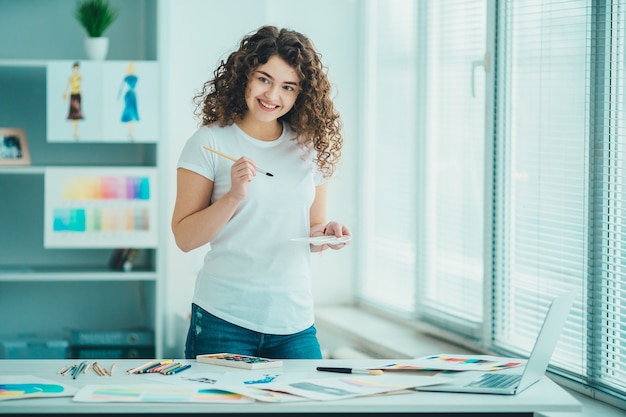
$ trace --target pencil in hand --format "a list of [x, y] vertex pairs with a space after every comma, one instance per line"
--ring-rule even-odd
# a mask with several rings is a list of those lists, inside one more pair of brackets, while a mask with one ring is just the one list
[[[238, 160], [237, 159], [231, 156], [218, 151], [213, 149], [206, 146], [203, 146], [204, 149], [214, 153], [225, 158], [230, 160], [234, 162]], [[271, 177], [275, 176], [273, 174], [263, 170], [259, 168], [256, 168], [256, 171]]]

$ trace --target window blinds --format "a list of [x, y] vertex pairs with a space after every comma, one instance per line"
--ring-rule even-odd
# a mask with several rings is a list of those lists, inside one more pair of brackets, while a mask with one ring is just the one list
[[529, 354], [551, 298], [561, 292], [576, 291], [579, 295], [552, 360], [553, 364], [572, 376], [601, 390], [624, 390], [626, 378], [626, 309], [626, 283], [622, 266], [626, 260], [622, 245], [624, 239], [622, 206], [626, 203], [622, 167], [625, 161], [623, 128], [624, 20], [624, 1], [594, 2], [590, 0], [516, 0], [507, 2], [500, 14], [500, 72], [505, 88], [500, 93], [499, 135], [500, 163], [496, 173], [502, 186], [496, 200], [501, 203], [497, 226], [494, 307], [494, 347], [517, 353]]
[[587, 330], [589, 337], [586, 349], [587, 353], [588, 381], [599, 389], [620, 390], [622, 399], [626, 399], [626, 274], [626, 245], [625, 213], [626, 203], [625, 185], [626, 143], [624, 124], [624, 106], [625, 42], [626, 1], [621, 0], [609, 2], [599, 2], [590, 14], [589, 55], [589, 99], [590, 127], [589, 131], [590, 153], [590, 195], [591, 203], [589, 227], [590, 259], [588, 293], [586, 306], [588, 311]]

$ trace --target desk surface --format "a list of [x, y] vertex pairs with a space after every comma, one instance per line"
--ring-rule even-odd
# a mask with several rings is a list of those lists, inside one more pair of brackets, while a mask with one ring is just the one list
[[[517, 395], [453, 394], [449, 393], [421, 392], [394, 395], [361, 397], [331, 401], [310, 401], [278, 404], [259, 402], [243, 404], [157, 403], [74, 403], [71, 397], [22, 399], [0, 402], [0, 414], [131, 414], [170, 413], [178, 415], [203, 413], [218, 414], [247, 414], [251, 413], [278, 414], [288, 413], [293, 414], [306, 413], [310, 416], [319, 413], [363, 413], [374, 414], [409, 413], [423, 415], [445, 413], [449, 415], [483, 415], [490, 413], [494, 415], [533, 415], [533, 412], [568, 411], [578, 411], [582, 409], [580, 403], [559, 386], [545, 376], [541, 381]], [[74, 380], [70, 377], [58, 375], [57, 371], [64, 366], [82, 362], [79, 360], [0, 360], [0, 375], [31, 375], [79, 388], [88, 384], [104, 385], [143, 384], [147, 382], [141, 375], [127, 374], [125, 370], [139, 366], [148, 360], [98, 360], [99, 364], [108, 367], [116, 361], [116, 371], [112, 377], [101, 377], [90, 371]], [[280, 372], [310, 373], [313, 378], [322, 374], [315, 371], [316, 366], [343, 366], [361, 368], [380, 366], [394, 362], [394, 360], [286, 360]], [[240, 369], [197, 363], [193, 361], [184, 361], [192, 364], [192, 370], [196, 372], [204, 370], [208, 373], [248, 372]]]

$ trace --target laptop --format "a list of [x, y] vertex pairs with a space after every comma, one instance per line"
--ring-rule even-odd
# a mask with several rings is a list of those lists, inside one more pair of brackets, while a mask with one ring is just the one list
[[[523, 391], [541, 379], [546, 371], [551, 357], [560, 337], [562, 329], [568, 316], [574, 301], [575, 293], [568, 293], [555, 298], [552, 302], [547, 313], [529, 358], [521, 373], [514, 370], [489, 372], [471, 371], [456, 372], [450, 375], [444, 375], [451, 381], [442, 384], [420, 387], [420, 391], [443, 392], [476, 393], [514, 395]], [[441, 374], [437, 376], [445, 376]]]

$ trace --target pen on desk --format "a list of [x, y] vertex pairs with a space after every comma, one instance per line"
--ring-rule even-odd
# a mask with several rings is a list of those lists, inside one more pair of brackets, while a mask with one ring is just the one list
[[96, 362], [95, 361], [92, 365], [92, 369], [100, 376], [102, 376], [101, 370], [99, 364]]
[[80, 364], [75, 366], [74, 366], [70, 374], [71, 374], [72, 378], [75, 379], [77, 374], [83, 369], [78, 369], [80, 368]]
[[94, 371], [100, 376], [106, 376], [107, 374], [106, 370], [100, 365], [96, 362], [94, 362], [93, 367]]
[[65, 376], [66, 375], [71, 372], [76, 368], [76, 365], [74, 363], [73, 365], [69, 367], [63, 371], [62, 370], [61, 375]]
[[[203, 146], [204, 149], [230, 160], [234, 162], [238, 160], [237, 159], [229, 155], [225, 154], [206, 146]], [[257, 171], [263, 174], [268, 176], [273, 177], [274, 175], [257, 167], [256, 170]]]
[[72, 376], [73, 379], [76, 379], [79, 374], [83, 371], [87, 364], [87, 362], [86, 361], [82, 361], [75, 369]]
[[384, 371], [377, 369], [359, 369], [355, 368], [337, 367], [316, 367], [317, 371], [331, 372], [338, 373], [346, 373], [361, 374], [378, 375], [382, 375]]

